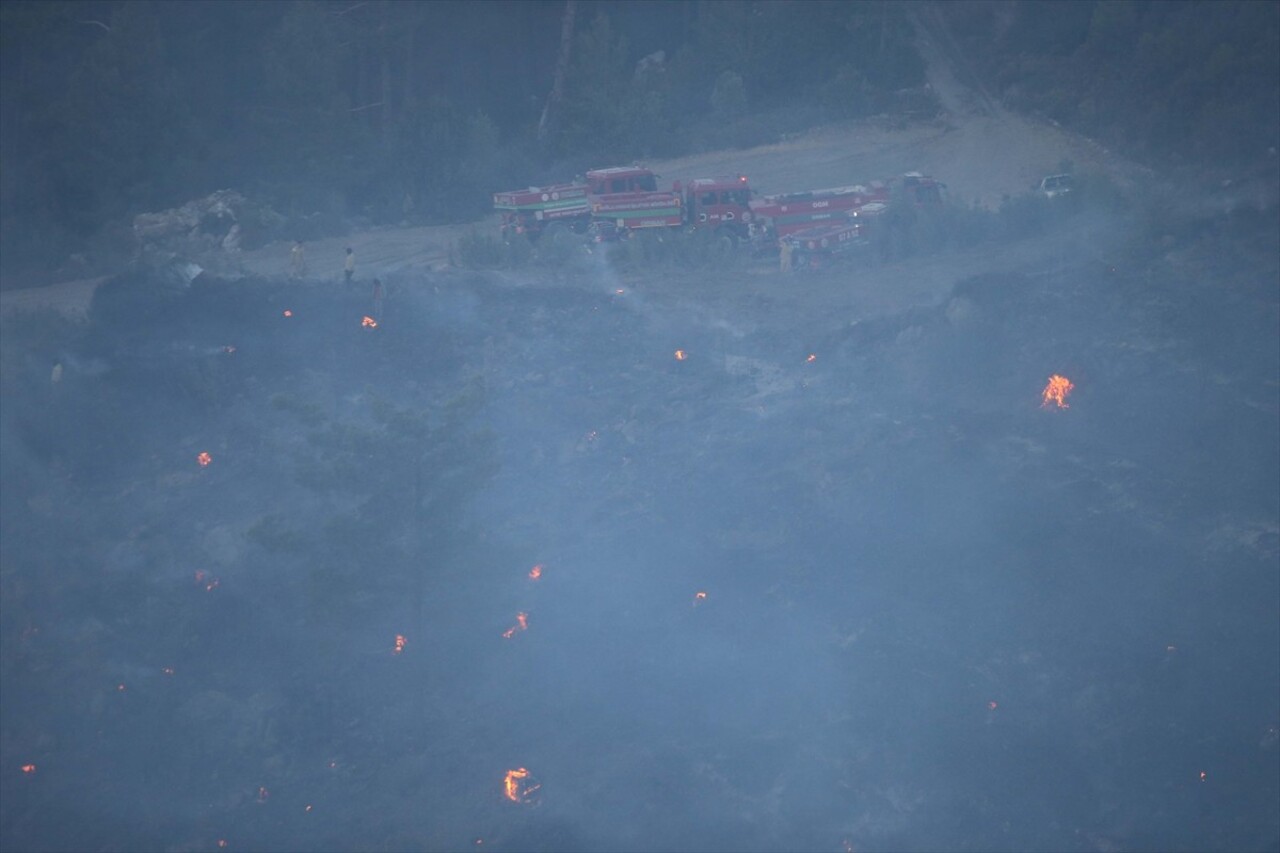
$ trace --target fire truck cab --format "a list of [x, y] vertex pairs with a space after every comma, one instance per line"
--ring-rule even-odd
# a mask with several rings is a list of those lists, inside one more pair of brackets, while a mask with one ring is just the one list
[[752, 215], [749, 207], [752, 193], [745, 175], [735, 177], [701, 178], [693, 180], [683, 187], [685, 223], [694, 228], [707, 228], [724, 233], [736, 241], [747, 237]]

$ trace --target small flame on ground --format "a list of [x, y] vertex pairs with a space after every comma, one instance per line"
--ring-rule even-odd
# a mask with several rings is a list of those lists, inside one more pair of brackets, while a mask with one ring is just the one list
[[996, 701], [992, 700], [987, 703], [988, 710], [993, 711], [997, 709], [998, 705]]
[[541, 577], [543, 569], [543, 564], [537, 564], [530, 569], [528, 576], [531, 580], [537, 580]]
[[31, 763], [32, 764], [25, 764], [21, 766], [21, 769], [24, 774], [33, 774], [37, 769], [35, 764]]
[[704, 591], [697, 591], [694, 596], [693, 601], [693, 606], [696, 607], [702, 603], [707, 599], [707, 593]]
[[816, 354], [810, 353], [806, 359], [806, 363], [812, 363], [816, 361]]
[[1054, 374], [1049, 379], [1042, 393], [1043, 400], [1041, 408], [1047, 408], [1054, 402], [1059, 409], [1069, 408], [1066, 398], [1074, 388], [1074, 384], [1064, 376]]
[[311, 812], [313, 807], [311, 804], [307, 804], [304, 809], [305, 812]]
[[674, 353], [675, 360], [682, 361], [687, 359], [687, 353], [681, 349], [677, 349]]
[[287, 309], [283, 311], [283, 316], [286, 318], [291, 318], [293, 315], [293, 311]]
[[398, 655], [402, 653], [407, 643], [405, 636], [398, 633], [395, 637], [393, 653]]
[[376, 328], [378, 325], [377, 321], [373, 318], [369, 316], [363, 316], [361, 324], [364, 327], [372, 328]]
[[212, 456], [207, 452], [202, 452], [197, 455], [197, 462], [202, 467], [206, 467], [212, 462]]
[[518, 803], [525, 803], [530, 802], [536, 792], [542, 786], [532, 778], [526, 768], [522, 767], [506, 771], [504, 783], [504, 795], [508, 800]]
[[217, 844], [218, 848], [225, 848], [228, 846], [228, 842], [224, 839], [218, 839]]
[[125, 692], [127, 688], [124, 683], [119, 683], [116, 687], [117, 692]]
[[614, 290], [616, 295], [621, 295], [625, 293], [625, 290], [622, 288], [618, 288]]
[[516, 632], [528, 630], [528, 615], [524, 612], [519, 612], [516, 617], [516, 624], [505, 631], [502, 636], [506, 639], [512, 638]]

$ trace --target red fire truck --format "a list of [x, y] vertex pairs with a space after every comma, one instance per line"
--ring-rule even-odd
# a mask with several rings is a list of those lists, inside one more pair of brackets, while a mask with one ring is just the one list
[[591, 232], [598, 241], [617, 239], [643, 229], [685, 227], [721, 229], [736, 239], [746, 238], [751, 191], [745, 176], [696, 179], [683, 186], [678, 182], [669, 189], [658, 189], [658, 176], [644, 167], [617, 167], [590, 171], [580, 180], [570, 183], [494, 194], [494, 206], [501, 214], [504, 233], [525, 234], [535, 238], [557, 222], [577, 233]]
[[907, 173], [893, 188], [883, 182], [794, 193], [755, 197], [745, 176], [694, 179], [685, 184], [677, 182], [669, 189], [658, 189], [658, 175], [641, 166], [594, 169], [573, 183], [494, 194], [494, 206], [501, 214], [504, 233], [526, 234], [535, 238], [557, 224], [578, 233], [589, 233], [598, 242], [624, 239], [641, 230], [675, 228], [707, 229], [733, 244], [748, 239], [759, 250], [777, 249], [781, 239], [794, 239], [793, 245], [813, 254], [829, 253], [863, 238], [867, 222], [880, 214], [896, 189], [916, 204], [939, 203], [941, 184], [918, 173]]

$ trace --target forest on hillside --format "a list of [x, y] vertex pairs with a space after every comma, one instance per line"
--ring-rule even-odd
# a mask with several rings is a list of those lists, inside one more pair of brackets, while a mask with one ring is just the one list
[[[643, 2], [392, 2], [377, 0], [247, 3], [94, 0], [90, 2], [9, 2], [0, 7], [3, 102], [0, 106], [0, 234], [6, 271], [54, 266], [73, 253], [120, 243], [134, 214], [177, 205], [221, 188], [235, 188], [279, 213], [282, 221], [334, 233], [360, 224], [466, 222], [486, 212], [493, 190], [565, 177], [590, 166], [773, 141], [817, 124], [885, 113], [931, 115], [934, 108], [914, 40], [912, 4], [754, 0]], [[1273, 3], [979, 2], [940, 6], [976, 71], [1009, 105], [1040, 113], [1150, 157], [1262, 157], [1280, 135], [1274, 92], [1280, 41], [1280, 7]]]

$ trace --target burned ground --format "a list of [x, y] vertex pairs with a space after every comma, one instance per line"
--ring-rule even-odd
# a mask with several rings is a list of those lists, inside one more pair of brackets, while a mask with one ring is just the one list
[[[852, 265], [787, 280], [748, 265], [732, 275], [618, 273], [597, 255], [556, 272], [445, 273], [395, 280], [381, 324], [361, 325], [372, 306], [335, 286], [201, 280], [182, 290], [124, 278], [100, 289], [87, 328], [6, 320], [3, 429], [3, 722], [0, 773], [4, 847], [22, 849], [365, 849], [628, 850], [911, 849], [1268, 849], [1277, 843], [1278, 450], [1275, 216], [1243, 216], [1174, 246], [1131, 240], [1092, 253], [1000, 247], [1014, 261], [954, 275], [932, 300], [857, 295], [869, 272]], [[873, 275], [908, 289], [947, 277], [935, 267], [883, 264]], [[505, 771], [526, 766], [542, 787], [523, 804], [503, 798]], [[1068, 409], [1042, 408], [1040, 392], [1052, 372], [1075, 382]]]

